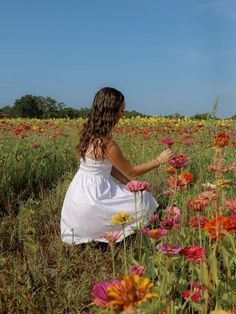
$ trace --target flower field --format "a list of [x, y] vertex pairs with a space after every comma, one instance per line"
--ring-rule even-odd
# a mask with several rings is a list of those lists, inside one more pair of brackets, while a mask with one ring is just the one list
[[161, 151], [170, 146], [176, 156], [166, 164], [142, 176], [127, 185], [127, 189], [133, 192], [134, 196], [146, 189], [150, 190], [160, 205], [145, 225], [137, 223], [134, 236], [127, 237], [125, 241], [117, 242], [126, 223], [137, 218], [127, 215], [126, 210], [114, 216], [111, 222], [115, 231], [105, 235], [110, 245], [94, 243], [83, 245], [66, 245], [61, 242], [59, 226], [61, 206], [68, 186], [78, 167], [75, 149], [83, 120], [58, 119], [54, 120], [18, 119], [0, 119], [0, 235], [1, 239], [0, 272], [0, 313], [145, 313], [149, 314], [196, 313], [236, 313], [236, 252], [235, 243], [236, 221], [236, 123], [232, 120], [218, 120], [196, 121], [185, 119], [168, 120], [160, 117], [143, 118], [137, 117], [133, 119], [122, 119], [115, 128], [113, 134], [127, 158], [135, 165], [157, 157]]

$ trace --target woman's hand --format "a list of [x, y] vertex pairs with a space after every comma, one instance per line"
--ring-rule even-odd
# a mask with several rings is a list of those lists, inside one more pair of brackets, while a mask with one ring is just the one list
[[156, 158], [159, 162], [161, 164], [167, 163], [166, 162], [174, 157], [174, 154], [171, 149], [167, 149], [165, 150]]

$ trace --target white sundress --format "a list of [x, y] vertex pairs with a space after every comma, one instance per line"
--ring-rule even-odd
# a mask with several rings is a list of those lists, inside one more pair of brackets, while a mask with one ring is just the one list
[[[132, 216], [145, 223], [152, 214], [154, 210], [159, 206], [150, 192], [146, 191], [140, 192], [136, 192], [136, 211], [135, 208], [134, 193], [127, 190], [124, 184], [117, 182], [111, 175], [112, 163], [108, 160], [95, 160], [86, 156], [85, 160], [81, 159], [79, 168], [68, 188], [64, 201], [61, 214], [61, 238], [63, 242], [79, 244], [93, 241], [108, 242], [103, 236], [104, 232], [111, 231], [122, 230], [122, 226], [111, 223], [112, 216], [121, 212], [127, 212]], [[137, 219], [125, 224], [125, 237], [135, 232], [133, 229], [137, 226]], [[120, 236], [118, 242], [122, 240], [124, 236]]]

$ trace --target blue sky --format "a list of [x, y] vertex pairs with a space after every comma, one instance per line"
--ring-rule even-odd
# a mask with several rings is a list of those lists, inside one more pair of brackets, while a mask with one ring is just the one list
[[127, 109], [139, 111], [147, 114], [162, 115], [176, 113], [191, 115], [195, 113], [211, 111], [216, 97], [220, 97], [217, 115], [221, 117], [229, 117], [236, 113], [236, 0], [230, 0], [109, 0], [1, 0], [0, 5], [0, 106], [11, 104], [18, 98], [26, 94], [49, 96], [72, 107], [90, 107], [95, 93], [101, 87], [112, 86], [122, 91], [126, 98]]

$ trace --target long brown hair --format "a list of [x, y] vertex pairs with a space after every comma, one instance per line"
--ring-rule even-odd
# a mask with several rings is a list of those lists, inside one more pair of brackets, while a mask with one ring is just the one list
[[93, 104], [90, 112], [87, 119], [83, 125], [82, 129], [80, 133], [80, 139], [77, 148], [78, 155], [84, 159], [88, 148], [91, 145], [93, 145], [94, 153], [96, 159], [97, 148], [101, 149], [102, 158], [104, 158], [105, 150], [108, 139], [111, 137], [111, 133], [112, 129], [116, 123], [116, 115], [119, 111], [121, 105], [124, 101], [124, 97], [122, 93], [114, 88], [108, 87], [104, 87], [97, 92], [94, 98]]

